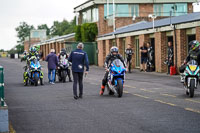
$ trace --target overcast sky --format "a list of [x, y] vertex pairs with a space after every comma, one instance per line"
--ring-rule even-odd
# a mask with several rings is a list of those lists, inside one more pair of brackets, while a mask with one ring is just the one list
[[75, 15], [73, 12], [73, 8], [82, 3], [86, 1], [87, 0], [0, 0], [0, 49], [3, 49], [8, 50], [15, 46], [16, 44], [17, 38], [17, 34], [15, 30], [15, 29], [19, 24], [19, 23], [23, 21], [27, 22], [29, 25], [33, 25], [36, 27], [41, 24], [48, 24], [49, 27], [53, 25], [53, 21], [58, 20], [58, 21], [62, 21], [63, 19], [72, 20]]
[[[14, 47], [17, 43], [17, 34], [15, 30], [15, 29], [19, 24], [20, 22], [24, 21], [28, 23], [29, 25], [33, 25], [36, 27], [41, 24], [47, 24], [50, 28], [55, 20], [62, 21], [63, 19], [72, 20], [75, 15], [73, 12], [73, 8], [80, 4], [88, 0], [0, 0], [0, 49], [3, 49], [8, 50]], [[197, 7], [199, 8], [195, 9], [200, 11], [200, 7]]]

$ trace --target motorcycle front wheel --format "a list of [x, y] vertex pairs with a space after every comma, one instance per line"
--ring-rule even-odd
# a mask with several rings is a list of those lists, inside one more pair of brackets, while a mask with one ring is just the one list
[[195, 80], [194, 79], [190, 81], [189, 95], [191, 98], [194, 97], [194, 93], [195, 85]]
[[34, 85], [37, 86], [38, 86], [38, 80], [39, 78], [37, 74], [35, 74], [34, 81]]
[[123, 93], [123, 82], [120, 78], [118, 81], [117, 79], [117, 85], [118, 97], [122, 97]]

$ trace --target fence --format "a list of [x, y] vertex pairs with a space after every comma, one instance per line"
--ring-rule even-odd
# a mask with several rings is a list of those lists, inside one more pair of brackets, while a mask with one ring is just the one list
[[[84, 42], [84, 49], [83, 49], [88, 55], [88, 57], [90, 65], [98, 65], [98, 56], [97, 43], [95, 42]], [[71, 43], [66, 43], [66, 49], [69, 54], [71, 51], [76, 49], [78, 42], [75, 42]]]
[[4, 106], [4, 69], [1, 65], [0, 68], [0, 106]]

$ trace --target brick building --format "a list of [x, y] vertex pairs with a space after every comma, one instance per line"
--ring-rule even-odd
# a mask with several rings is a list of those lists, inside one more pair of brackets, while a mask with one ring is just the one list
[[170, 41], [173, 43], [174, 51], [174, 57], [175, 55], [174, 62], [178, 67], [182, 64], [188, 53], [188, 42], [196, 39], [196, 40], [200, 41], [200, 12], [196, 12], [198, 13], [193, 13], [179, 16], [170, 18], [161, 19], [154, 22], [154, 29], [153, 26], [153, 22], [148, 22], [144, 21], [133, 24], [123, 27], [116, 29], [117, 31], [106, 34], [99, 36], [97, 40], [98, 42], [98, 51], [99, 49], [98, 62], [99, 66], [103, 66], [103, 64], [105, 57], [109, 52], [109, 50], [114, 44], [118, 46], [120, 54], [125, 55], [124, 51], [127, 46], [127, 44], [131, 44], [134, 51], [134, 55], [132, 61], [133, 68], [140, 68], [140, 53], [139, 49], [144, 42], [150, 42], [153, 47], [155, 51], [155, 72], [167, 72], [167, 67], [164, 63], [167, 56], [167, 42]]
[[30, 33], [30, 37], [26, 37], [24, 43], [24, 50], [29, 51], [29, 49], [33, 44], [38, 43], [42, 41], [46, 40], [47, 36], [46, 35], [46, 30], [31, 30]]
[[[130, 24], [135, 23], [142, 21], [152, 21], [152, 19], [148, 17], [150, 15], [148, 14], [153, 14], [157, 16], [156, 19], [160, 19], [165, 18], [170, 16], [170, 10], [172, 16], [178, 16], [193, 12], [193, 8], [192, 3], [197, 1], [195, 0], [115, 0], [115, 3], [113, 7], [113, 0], [89, 0], [84, 3], [74, 8], [74, 12], [76, 13], [77, 19], [77, 24], [80, 24], [88, 22], [96, 22], [98, 26], [99, 34], [100, 35], [102, 35], [114, 31], [114, 27], [119, 28]], [[113, 21], [113, 16], [115, 19], [115, 21]]]
[[67, 46], [67, 44], [73, 43], [75, 40], [75, 33], [73, 33], [65, 35], [52, 38], [38, 43], [33, 44], [33, 46], [39, 45], [40, 47], [40, 52], [44, 53], [43, 54], [43, 59], [50, 53], [50, 49], [55, 49], [57, 55], [61, 50], [62, 48], [66, 48], [66, 49], [68, 53], [71, 52], [71, 49], [69, 49], [65, 46]]

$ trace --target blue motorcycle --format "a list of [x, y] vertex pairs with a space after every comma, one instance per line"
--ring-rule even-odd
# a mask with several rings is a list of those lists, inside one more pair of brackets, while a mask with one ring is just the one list
[[121, 60], [117, 59], [115, 59], [112, 63], [109, 69], [108, 79], [107, 88], [110, 95], [115, 94], [119, 95], [118, 96], [118, 97], [122, 97], [123, 93], [123, 87], [125, 76], [125, 72], [126, 70], [123, 63], [122, 64]]
[[27, 70], [24, 74], [24, 84], [27, 85], [29, 80], [29, 83], [34, 85], [36, 86], [38, 85], [38, 81], [40, 80], [40, 84], [43, 85], [43, 72], [41, 70], [41, 66], [39, 60], [36, 58], [32, 58], [30, 61], [30, 65], [28, 70], [27, 68]]

